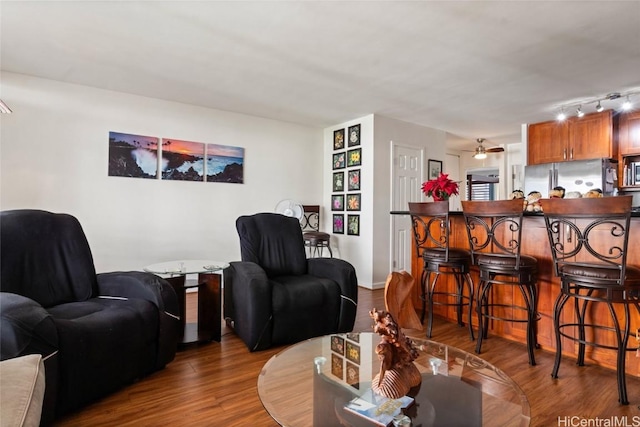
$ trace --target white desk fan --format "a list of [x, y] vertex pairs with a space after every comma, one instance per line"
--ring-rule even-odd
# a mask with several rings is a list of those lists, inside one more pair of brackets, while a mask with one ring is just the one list
[[304, 213], [304, 210], [301, 204], [296, 201], [289, 199], [285, 199], [278, 202], [275, 208], [275, 212], [287, 216], [296, 218], [300, 221], [303, 217]]

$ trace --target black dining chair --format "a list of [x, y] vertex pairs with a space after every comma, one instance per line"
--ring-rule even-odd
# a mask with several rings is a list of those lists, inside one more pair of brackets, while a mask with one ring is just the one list
[[[438, 201], [422, 203], [409, 202], [409, 210], [412, 220], [412, 226], [417, 256], [422, 259], [423, 267], [420, 281], [422, 306], [421, 324], [424, 322], [425, 313], [428, 305], [428, 321], [426, 337], [431, 338], [432, 334], [433, 314], [433, 305], [439, 305], [456, 306], [458, 324], [464, 327], [463, 316], [463, 308], [468, 307], [468, 319], [467, 323], [471, 339], [475, 339], [472, 324], [472, 310], [474, 291], [474, 285], [470, 275], [471, 255], [470, 250], [450, 246], [450, 240], [449, 201]], [[446, 288], [447, 282], [443, 282], [438, 290], [439, 277], [443, 274], [455, 277], [455, 293]]]
[[[634, 306], [640, 317], [640, 269], [626, 264], [629, 241], [632, 196], [617, 197], [570, 199], [545, 199], [541, 201], [556, 274], [561, 280], [560, 292], [556, 300], [553, 312], [556, 341], [556, 353], [552, 376], [557, 379], [561, 360], [563, 338], [578, 343], [577, 365], [584, 366], [586, 346], [617, 350], [617, 377], [619, 400], [620, 404], [628, 404], [625, 370], [626, 353], [638, 349], [629, 345], [631, 315], [629, 307]], [[611, 319], [607, 322], [607, 311]], [[599, 310], [597, 306], [606, 306]]]
[[[534, 350], [537, 346], [537, 332], [536, 323], [539, 317], [537, 310], [537, 279], [538, 263], [537, 258], [521, 253], [522, 239], [523, 205], [520, 199], [499, 201], [461, 201], [473, 263], [479, 268], [480, 279], [476, 293], [476, 309], [478, 316], [478, 339], [476, 345], [476, 353], [480, 353], [483, 341], [488, 335], [489, 320], [505, 321], [526, 324], [526, 341], [530, 366], [536, 364]], [[521, 298], [517, 298], [502, 300], [495, 296], [510, 294], [509, 288], [520, 291]], [[504, 292], [494, 292], [494, 288], [502, 288]]]

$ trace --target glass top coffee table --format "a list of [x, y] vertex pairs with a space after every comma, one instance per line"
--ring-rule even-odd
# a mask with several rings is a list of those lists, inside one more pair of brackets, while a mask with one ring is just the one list
[[[258, 393], [264, 407], [274, 420], [284, 426], [375, 426], [372, 422], [345, 409], [347, 403], [370, 392], [371, 381], [380, 370], [380, 362], [375, 352], [380, 336], [373, 333], [353, 333], [349, 334], [336, 334], [315, 338], [292, 345], [274, 356], [265, 364], [258, 378]], [[412, 426], [528, 426], [530, 422], [530, 410], [528, 400], [518, 385], [503, 372], [476, 355], [434, 341], [413, 339], [421, 355], [413, 362], [422, 374], [422, 384], [408, 393], [416, 401], [403, 411], [412, 421]]]
[[[144, 271], [161, 276], [171, 284], [177, 296], [181, 312], [181, 320], [182, 332], [179, 343], [182, 347], [186, 344], [214, 341], [221, 342], [221, 283], [220, 276], [223, 270], [230, 265], [225, 262], [206, 260], [177, 260], [158, 263], [144, 267]], [[198, 287], [198, 322], [186, 323], [186, 289]], [[192, 282], [186, 280], [186, 274], [198, 274], [198, 281]]]

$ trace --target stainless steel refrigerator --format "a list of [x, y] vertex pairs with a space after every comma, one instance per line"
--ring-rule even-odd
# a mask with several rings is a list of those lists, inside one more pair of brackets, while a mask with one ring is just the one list
[[578, 191], [582, 194], [594, 189], [600, 189], [606, 197], [616, 194], [617, 188], [617, 161], [609, 159], [602, 158], [590, 160], [572, 161], [525, 166], [524, 192], [526, 197], [531, 191], [539, 191], [543, 197], [548, 197], [550, 190], [557, 186], [563, 187], [566, 192]]

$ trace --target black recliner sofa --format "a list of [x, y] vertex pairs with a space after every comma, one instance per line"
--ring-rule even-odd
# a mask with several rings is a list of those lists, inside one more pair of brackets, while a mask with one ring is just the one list
[[73, 216], [37, 210], [13, 210], [0, 213], [0, 341], [0, 360], [33, 353], [42, 354], [45, 359], [46, 386], [42, 420], [46, 425], [54, 418], [84, 405], [140, 378], [162, 368], [175, 358], [179, 329], [179, 309], [176, 295], [169, 283], [153, 274], [141, 272], [116, 272], [96, 274], [92, 256], [87, 240], [79, 222]]
[[250, 351], [262, 350], [272, 346], [292, 343], [313, 337], [333, 333], [349, 332], [353, 329], [357, 307], [357, 279], [354, 267], [344, 260], [332, 258], [311, 258], [307, 259], [300, 224], [297, 219], [274, 213], [261, 213], [253, 215], [239, 217], [236, 222], [241, 248], [241, 262], [231, 262], [229, 269], [225, 270], [224, 297], [224, 307], [225, 319], [245, 343]]

